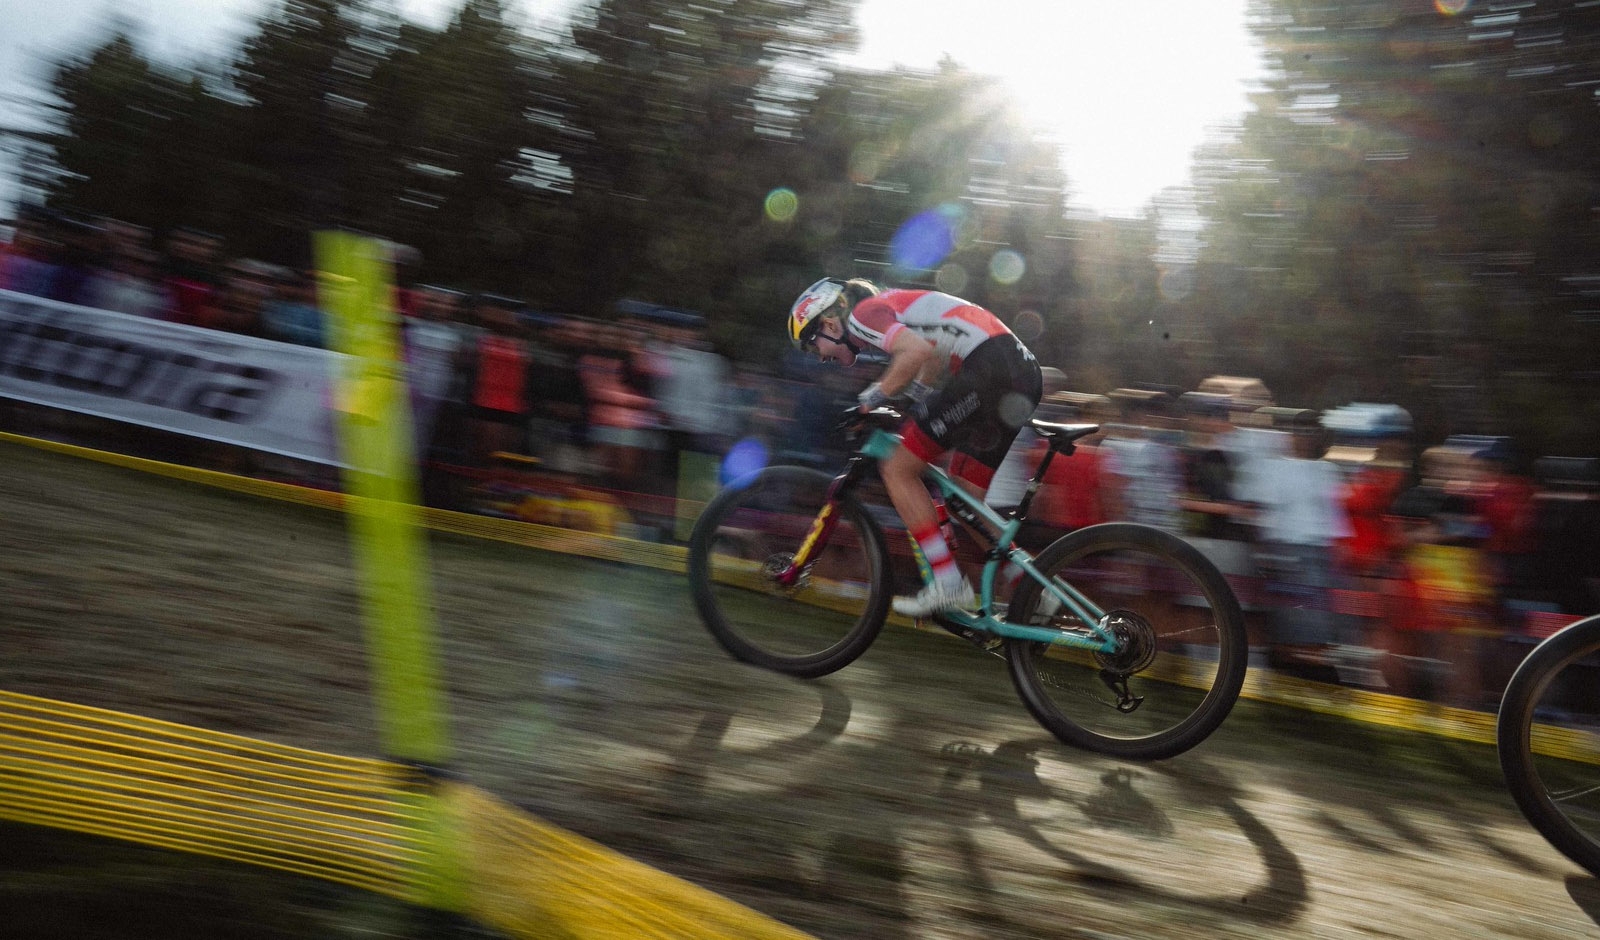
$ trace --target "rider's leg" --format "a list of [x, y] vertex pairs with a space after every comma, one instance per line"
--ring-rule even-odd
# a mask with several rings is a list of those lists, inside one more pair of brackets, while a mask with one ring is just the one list
[[921, 477], [928, 464], [904, 447], [898, 447], [880, 466], [880, 473], [893, 506], [909, 530], [924, 529], [931, 525], [937, 528], [937, 519], [933, 502]]
[[[953, 455], [950, 465], [950, 476], [981, 503], [997, 471], [971, 455], [957, 450]], [[1014, 591], [1025, 572], [1014, 562], [1007, 560], [999, 571], [998, 596], [1007, 597]], [[991, 538], [998, 538], [999, 531], [989, 531]]]
[[963, 577], [941, 528], [932, 499], [921, 477], [928, 464], [902, 446], [880, 465], [880, 472], [891, 501], [930, 569], [931, 580], [953, 586]]
[[880, 472], [892, 503], [931, 570], [932, 580], [918, 595], [895, 598], [895, 610], [909, 616], [924, 616], [939, 610], [972, 604], [972, 589], [960, 569], [940, 527], [932, 500], [921, 477], [927, 463], [902, 446], [880, 465]]

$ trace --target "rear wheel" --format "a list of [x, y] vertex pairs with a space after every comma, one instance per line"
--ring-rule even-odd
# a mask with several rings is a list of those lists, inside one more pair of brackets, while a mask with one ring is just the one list
[[838, 518], [829, 538], [792, 586], [779, 583], [827, 500], [831, 476], [802, 466], [766, 468], [727, 487], [706, 506], [690, 538], [688, 568], [695, 604], [712, 635], [734, 658], [802, 678], [834, 672], [858, 658], [875, 640], [887, 616], [891, 590], [887, 556], [881, 528], [858, 502], [846, 495], [835, 503]]
[[[1067, 744], [1130, 759], [1166, 759], [1194, 747], [1215, 730], [1229, 713], [1241, 690], [1248, 659], [1248, 641], [1239, 604], [1219, 570], [1183, 540], [1152, 527], [1118, 522], [1079, 530], [1052, 543], [1035, 562], [1042, 572], [1071, 584], [1106, 613], [1105, 626], [1119, 639], [1119, 652], [1103, 654], [1038, 642], [1008, 640], [1006, 651], [1014, 684], [1028, 709], [1043, 726]], [[1087, 633], [1089, 629], [1030, 578], [1023, 579], [1006, 618], [1014, 623]]]
[[1593, 874], [1600, 875], [1600, 680], [1600, 619], [1599, 615], [1574, 623], [1544, 641], [1520, 664], [1507, 686], [1497, 718], [1497, 748], [1507, 786], [1523, 814], [1556, 849]]

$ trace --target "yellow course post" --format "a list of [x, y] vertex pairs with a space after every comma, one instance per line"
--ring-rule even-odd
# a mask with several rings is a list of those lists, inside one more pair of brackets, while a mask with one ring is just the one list
[[[450, 757], [444, 698], [434, 644], [430, 574], [422, 533], [408, 402], [386, 243], [349, 232], [317, 232], [315, 250], [333, 347], [345, 355], [341, 375], [336, 377], [336, 408], [355, 565], [359, 582], [381, 744], [388, 757], [425, 768], [442, 769]], [[453, 832], [434, 787], [427, 786], [418, 809], [423, 820], [436, 835], [435, 870], [426, 874], [424, 888], [438, 908], [461, 910], [461, 898]]]

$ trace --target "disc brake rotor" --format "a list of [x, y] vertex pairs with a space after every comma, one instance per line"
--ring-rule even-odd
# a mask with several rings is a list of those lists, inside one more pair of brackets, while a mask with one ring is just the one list
[[801, 572], [792, 584], [786, 585], [779, 581], [779, 577], [791, 568], [795, 554], [786, 552], [771, 555], [762, 565], [762, 577], [778, 590], [792, 595], [804, 589], [809, 584], [809, 566]]

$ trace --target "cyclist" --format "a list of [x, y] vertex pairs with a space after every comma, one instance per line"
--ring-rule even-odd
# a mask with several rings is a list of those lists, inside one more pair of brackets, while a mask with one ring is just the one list
[[792, 345], [823, 360], [850, 367], [866, 346], [886, 352], [891, 359], [880, 377], [859, 394], [863, 412], [903, 396], [918, 404], [900, 430], [903, 443], [879, 468], [892, 503], [932, 575], [918, 595], [894, 598], [894, 611], [914, 618], [974, 604], [973, 592], [944, 539], [932, 500], [921, 476], [927, 465], [953, 450], [950, 473], [981, 499], [1012, 443], [1041, 400], [1041, 370], [1033, 354], [993, 313], [959, 298], [936, 291], [880, 289], [867, 280], [824, 278], [805, 290], [793, 304], [788, 320]]

